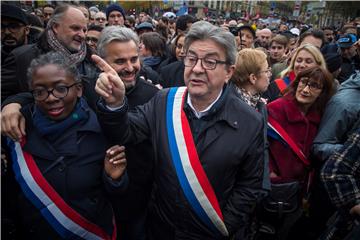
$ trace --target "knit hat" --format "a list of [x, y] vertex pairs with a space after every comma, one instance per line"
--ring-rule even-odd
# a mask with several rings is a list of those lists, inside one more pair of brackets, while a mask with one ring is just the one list
[[26, 25], [28, 25], [28, 21], [25, 12], [18, 7], [14, 5], [6, 4], [1, 4], [1, 17], [7, 17], [13, 19], [14, 19], [23, 23]]
[[342, 59], [340, 54], [338, 53], [332, 53], [334, 52], [326, 54], [324, 56], [326, 62], [327, 68], [329, 71], [329, 72], [333, 73], [334, 72], [340, 68], [342, 64]]
[[113, 4], [109, 5], [106, 9], [106, 17], [108, 21], [109, 16], [112, 11], [117, 11], [121, 13], [125, 21], [126, 18], [124, 9], [118, 4]]

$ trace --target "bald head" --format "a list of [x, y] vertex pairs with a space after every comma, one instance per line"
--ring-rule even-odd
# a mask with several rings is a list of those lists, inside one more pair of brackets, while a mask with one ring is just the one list
[[266, 50], [269, 46], [270, 41], [271, 39], [272, 33], [270, 29], [266, 28], [259, 30], [256, 32], [257, 40], [260, 46], [266, 48]]

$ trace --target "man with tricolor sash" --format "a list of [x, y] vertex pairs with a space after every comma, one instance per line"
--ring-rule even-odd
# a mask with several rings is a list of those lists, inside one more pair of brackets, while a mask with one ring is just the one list
[[236, 55], [235, 39], [232, 34], [212, 25], [207, 22], [201, 21], [193, 24], [185, 40], [186, 56], [184, 62], [185, 67], [184, 76], [186, 87], [163, 89], [147, 103], [129, 112], [123, 82], [113, 69], [100, 57], [93, 55], [93, 59], [102, 71], [97, 81], [95, 89], [102, 98], [98, 103], [98, 118], [106, 136], [111, 142], [122, 143], [136, 143], [149, 138], [154, 147], [155, 161], [154, 190], [149, 212], [150, 239], [229, 239], [235, 237], [243, 240], [249, 222], [249, 218], [261, 190], [263, 174], [263, 123], [260, 115], [236, 96], [234, 88], [227, 83], [233, 74]]

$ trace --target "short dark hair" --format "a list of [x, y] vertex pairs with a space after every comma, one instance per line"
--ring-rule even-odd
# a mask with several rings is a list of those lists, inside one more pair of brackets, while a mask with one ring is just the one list
[[99, 25], [92, 24], [88, 27], [88, 31], [92, 30], [100, 32], [102, 32], [102, 31], [104, 28], [103, 27]]
[[140, 40], [149, 51], [151, 51], [152, 55], [155, 56], [163, 57], [166, 53], [166, 39], [156, 32], [145, 32], [147, 33], [143, 33], [140, 37]]
[[43, 10], [46, 6], [47, 7], [55, 9], [55, 6], [51, 4], [47, 4], [43, 6], [42, 8]]
[[323, 31], [326, 30], [336, 31], [333, 29], [335, 28], [330, 26], [326, 26], [322, 28]]
[[134, 25], [136, 22], [134, 18], [135, 17], [130, 16], [126, 16], [126, 20], [130, 21], [129, 22], [129, 23]]
[[325, 41], [325, 37], [324, 32], [320, 29], [310, 29], [306, 31], [300, 35], [299, 41], [299, 45], [301, 45], [301, 44], [304, 39], [305, 38], [309, 36], [313, 36], [314, 37], [322, 40], [322, 45], [323, 45]]
[[176, 34], [178, 31], [178, 29], [184, 31], [188, 30], [187, 29], [187, 25], [188, 23], [192, 23], [196, 22], [196, 20], [193, 16], [189, 15], [183, 15], [179, 17], [178, 18], [176, 21]]
[[165, 23], [168, 24], [169, 22], [169, 18], [168, 18], [164, 16], [163, 16], [159, 19], [161, 20]]
[[327, 103], [330, 99], [335, 93], [336, 89], [335, 88], [335, 83], [332, 75], [327, 69], [320, 66], [315, 66], [300, 72], [295, 79], [284, 92], [284, 97], [289, 98], [294, 98], [297, 89], [299, 84], [300, 79], [304, 77], [308, 77], [320, 81], [323, 86], [322, 91], [318, 98], [315, 102], [311, 107], [313, 109], [323, 114]]
[[31, 85], [33, 73], [37, 71], [38, 68], [48, 65], [55, 65], [64, 70], [69, 75], [74, 78], [75, 82], [81, 82], [81, 80], [80, 76], [76, 67], [77, 66], [73, 64], [69, 64], [68, 59], [59, 53], [57, 52], [52, 51], [45, 54], [41, 55], [37, 58], [32, 60], [30, 65], [27, 70], [28, 84]]

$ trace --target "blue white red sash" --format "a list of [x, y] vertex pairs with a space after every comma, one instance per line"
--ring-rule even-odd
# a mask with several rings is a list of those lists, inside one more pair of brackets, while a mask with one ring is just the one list
[[46, 180], [37, 166], [32, 156], [28, 153], [22, 150], [22, 147], [25, 143], [25, 139], [20, 143], [9, 140], [8, 144], [10, 148], [13, 162], [13, 167], [16, 179], [20, 185], [24, 194], [35, 206], [41, 213], [48, 222], [61, 237], [65, 239], [116, 239], [116, 231], [115, 222], [112, 236], [108, 235], [103, 229], [86, 219], [68, 205]]
[[189, 124], [183, 108], [186, 94], [186, 87], [182, 87], [178, 88], [171, 88], [168, 93], [166, 116], [169, 143], [172, 160], [181, 186], [187, 199], [200, 219], [211, 229], [215, 232], [219, 232], [224, 236], [228, 236], [228, 232], [224, 223], [222, 213], [214, 191], [208, 179], [199, 159]]
[[268, 127], [269, 127], [268, 131], [268, 135], [278, 140], [281, 140], [287, 144], [306, 166], [310, 166], [310, 161], [307, 159], [305, 155], [292, 139], [277, 121], [270, 116], [268, 116]]

